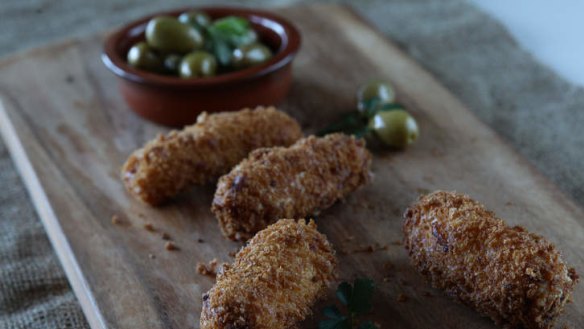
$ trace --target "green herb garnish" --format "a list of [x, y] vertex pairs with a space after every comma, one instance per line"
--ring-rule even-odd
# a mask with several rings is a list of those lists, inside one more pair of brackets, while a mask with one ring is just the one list
[[340, 132], [358, 137], [358, 138], [367, 136], [370, 132], [370, 128], [368, 126], [369, 120], [374, 117], [377, 113], [394, 110], [403, 109], [403, 106], [397, 103], [382, 104], [381, 98], [373, 98], [363, 102], [363, 110], [349, 112], [341, 116], [339, 120], [334, 122], [323, 129], [317, 132], [316, 136], [323, 136], [331, 133]]
[[367, 134], [368, 130], [367, 126], [367, 122], [359, 112], [353, 111], [354, 112], [349, 112], [344, 115], [337, 121], [331, 124], [325, 128], [317, 132], [317, 136], [323, 136], [331, 133], [340, 132], [361, 137]]
[[225, 36], [216, 30], [210, 27], [207, 31], [209, 50], [214, 54], [218, 61], [222, 66], [227, 66], [230, 62], [232, 51], [232, 49], [227, 41]]
[[390, 111], [392, 110], [403, 109], [402, 105], [398, 103], [382, 103], [381, 99], [377, 98], [373, 98], [363, 102], [364, 110], [360, 113], [367, 118], [370, 119], [380, 112]]
[[323, 320], [319, 323], [319, 329], [379, 329], [371, 321], [359, 322], [358, 317], [370, 311], [372, 307], [371, 301], [374, 289], [374, 282], [366, 278], [359, 278], [354, 280], [353, 285], [347, 282], [342, 282], [338, 287], [336, 293], [337, 298], [346, 311], [344, 315], [335, 305], [330, 305], [323, 309], [323, 313], [327, 319]]
[[248, 20], [244, 18], [235, 16], [229, 16], [219, 19], [215, 20], [211, 25], [211, 27], [226, 35], [245, 35], [250, 28], [250, 24]]
[[206, 29], [206, 34], [209, 40], [210, 49], [216, 57], [221, 65], [225, 66], [229, 65], [233, 49], [241, 45], [246, 43], [253, 33], [250, 22], [245, 18], [233, 16], [229, 16], [215, 21]]

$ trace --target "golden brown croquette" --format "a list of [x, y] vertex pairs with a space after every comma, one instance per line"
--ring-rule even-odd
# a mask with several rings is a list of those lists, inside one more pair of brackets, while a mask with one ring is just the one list
[[312, 219], [308, 224], [303, 220], [282, 219], [256, 234], [244, 248], [238, 252], [232, 265], [224, 267], [218, 274], [215, 286], [203, 296], [203, 308], [200, 320], [201, 329], [226, 329], [237, 328], [270, 329], [282, 329], [291, 328], [306, 317], [311, 312], [310, 308], [317, 299], [326, 293], [328, 286], [335, 278], [336, 261], [333, 248], [324, 235], [318, 232]]
[[262, 148], [254, 151], [228, 174], [220, 178], [211, 209], [218, 219], [223, 235], [233, 240], [247, 240], [257, 232], [280, 218], [302, 218], [315, 215], [320, 211], [329, 208], [337, 201], [368, 182], [370, 178], [371, 155], [366, 148], [364, 140], [341, 134], [332, 134], [322, 138], [312, 136], [301, 140], [289, 147]]
[[302, 137], [300, 126], [295, 120], [286, 114], [271, 107], [267, 108], [259, 107], [253, 110], [245, 109], [240, 111], [211, 114], [202, 113], [197, 119], [197, 123], [180, 131], [172, 131], [166, 135], [160, 135], [132, 154], [122, 168], [121, 176], [127, 190], [138, 199], [150, 205], [155, 206], [171, 198], [189, 186], [211, 182], [227, 172], [253, 150], [261, 147], [282, 146], [289, 146]]
[[492, 319], [503, 328], [526, 328], [545, 329], [552, 328], [554, 321], [570, 297], [578, 278], [574, 269], [567, 266], [554, 246], [542, 237], [528, 232], [520, 226], [509, 227], [491, 211], [486, 210], [484, 206], [465, 195], [449, 192], [437, 191], [423, 197], [406, 211], [403, 229], [405, 246], [415, 266], [436, 287]]

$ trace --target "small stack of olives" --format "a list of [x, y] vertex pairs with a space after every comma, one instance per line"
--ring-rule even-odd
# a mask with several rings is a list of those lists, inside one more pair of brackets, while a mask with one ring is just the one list
[[230, 16], [218, 19], [214, 21], [205, 13], [200, 11], [188, 11], [177, 17], [165, 16], [158, 16], [151, 19], [146, 26], [145, 41], [134, 44], [127, 53], [127, 61], [132, 67], [160, 74], [175, 75], [186, 79], [208, 77], [261, 64], [273, 57], [272, 50], [258, 40], [257, 33], [252, 29], [249, 21], [243, 17]]
[[388, 82], [380, 81], [373, 81], [360, 87], [357, 93], [357, 111], [353, 111], [348, 113], [339, 121], [332, 124], [320, 132], [319, 135], [323, 135], [334, 132], [342, 132], [370, 139], [374, 139], [389, 147], [398, 148], [404, 148], [415, 142], [419, 135], [419, 130], [416, 120], [405, 110], [403, 106], [395, 102], [395, 93], [393, 87]]

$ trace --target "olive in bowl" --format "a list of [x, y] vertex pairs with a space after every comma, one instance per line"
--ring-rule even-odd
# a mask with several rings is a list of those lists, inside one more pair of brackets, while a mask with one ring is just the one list
[[163, 53], [175, 53], [182, 54], [202, 48], [204, 44], [204, 40], [202, 32], [188, 24], [180, 22], [177, 18], [170, 16], [159, 16], [151, 19], [147, 24], [145, 34], [147, 44], [154, 49]]
[[214, 20], [203, 11], [193, 10], [181, 13], [178, 17], [165, 15], [151, 18], [146, 26], [145, 35], [145, 41], [140, 41], [130, 48], [127, 57], [128, 64], [134, 68], [146, 70], [154, 73], [174, 75], [186, 79], [211, 77], [221, 73], [225, 73], [262, 64], [270, 59], [273, 55], [272, 50], [259, 39], [249, 20], [243, 17], [233, 16], [222, 17]]
[[[163, 125], [178, 127], [194, 123], [198, 115], [204, 111], [210, 112], [236, 110], [246, 107], [280, 103], [288, 93], [292, 80], [292, 62], [300, 47], [301, 39], [299, 31], [286, 19], [267, 11], [225, 7], [206, 7], [185, 9], [161, 13], [136, 20], [110, 35], [106, 40], [102, 57], [104, 63], [119, 79], [120, 90], [125, 101], [134, 112], [147, 119]], [[191, 43], [188, 49], [164, 51], [150, 45], [146, 37], [147, 28], [152, 18], [161, 17], [172, 17], [180, 24], [189, 24], [203, 36], [202, 46], [196, 42]], [[207, 41], [209, 29], [200, 27], [217, 22], [232, 21], [233, 18], [246, 20], [251, 28], [239, 36], [240, 46], [220, 49]], [[244, 61], [237, 55], [238, 51], [253, 44], [263, 44], [272, 53], [263, 60], [254, 63], [255, 57], [246, 57]], [[145, 57], [130, 58], [131, 48], [138, 46]], [[209, 19], [194, 17], [193, 12], [203, 13]], [[188, 31], [187, 38], [193, 37]], [[224, 65], [227, 61], [235, 64]]]

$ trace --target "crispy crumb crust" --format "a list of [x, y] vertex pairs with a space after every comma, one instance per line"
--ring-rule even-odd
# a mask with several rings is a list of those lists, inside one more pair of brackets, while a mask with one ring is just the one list
[[166, 135], [159, 135], [143, 147], [132, 153], [122, 168], [121, 177], [127, 190], [138, 199], [153, 206], [158, 205], [177, 194], [190, 185], [202, 184], [214, 181], [221, 175], [226, 173], [253, 150], [261, 147], [282, 146], [289, 146], [302, 137], [302, 132], [298, 123], [288, 115], [271, 107], [265, 108], [259, 107], [253, 110], [245, 109], [240, 111], [211, 114], [202, 113], [197, 119], [197, 123], [180, 131], [172, 131]]
[[499, 325], [505, 328], [550, 328], [570, 297], [578, 278], [574, 269], [567, 266], [554, 246], [542, 237], [528, 232], [521, 226], [510, 227], [479, 203], [464, 195], [451, 192], [437, 191], [423, 197], [405, 212], [403, 229], [405, 246], [414, 264], [421, 273], [427, 277], [434, 287], [444, 290], [449, 295], [472, 307], [482, 314], [490, 317]]
[[233, 264], [229, 266], [225, 265], [218, 274], [215, 286], [203, 296], [203, 308], [200, 320], [200, 329], [279, 329], [292, 328], [311, 313], [310, 308], [316, 300], [326, 294], [328, 286], [335, 278], [336, 261], [333, 248], [324, 235], [316, 231], [316, 224], [311, 220], [307, 225], [305, 220], [282, 219], [258, 233], [237, 254]]
[[255, 233], [280, 218], [301, 218], [314, 215], [320, 211], [332, 206], [335, 202], [369, 181], [371, 157], [363, 140], [342, 134], [332, 134], [322, 138], [311, 136], [300, 140], [289, 148], [279, 147], [258, 149], [254, 151], [228, 174], [220, 178], [212, 206], [212, 211], [218, 219], [223, 234], [231, 240], [248, 240]]

